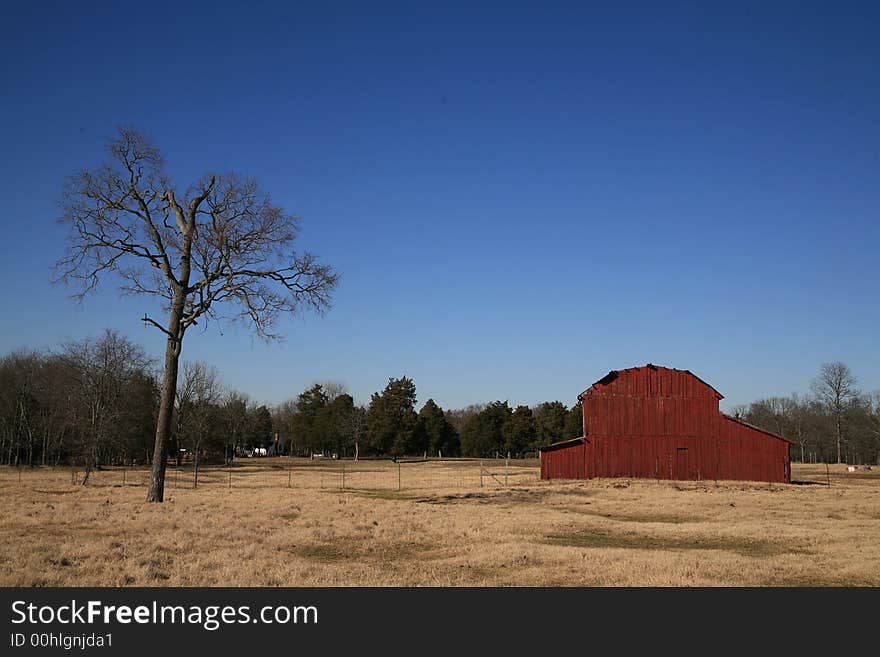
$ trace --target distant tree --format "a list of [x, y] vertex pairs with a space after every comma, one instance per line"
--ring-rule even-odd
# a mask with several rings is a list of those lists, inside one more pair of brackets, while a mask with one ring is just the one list
[[371, 449], [376, 453], [397, 456], [403, 455], [413, 447], [413, 433], [418, 419], [414, 407], [416, 400], [416, 388], [413, 380], [404, 376], [396, 379], [392, 377], [382, 393], [373, 393], [367, 412], [367, 440]]
[[245, 434], [249, 446], [265, 448], [271, 443], [273, 436], [273, 428], [271, 411], [266, 405], [261, 405], [248, 412], [247, 424]]
[[4, 357], [0, 367], [0, 419], [3, 423], [4, 433], [4, 442], [7, 449], [6, 462], [11, 465], [21, 465], [22, 461], [29, 466], [34, 465], [34, 453], [37, 428], [36, 424], [40, 406], [39, 400], [40, 372], [44, 358], [35, 351], [19, 351]]
[[220, 406], [220, 419], [224, 440], [224, 460], [226, 465], [230, 465], [233, 461], [237, 448], [242, 447], [249, 423], [249, 401], [248, 396], [233, 390], [229, 390], [221, 401]]
[[358, 461], [360, 449], [360, 445], [364, 444], [367, 438], [367, 409], [362, 406], [353, 406], [350, 418], [349, 433], [354, 452], [354, 459]]
[[116, 462], [126, 462], [132, 460], [134, 454], [143, 454], [147, 462], [154, 440], [154, 430], [159, 400], [159, 385], [152, 371], [134, 371], [127, 387], [125, 408], [117, 424], [115, 451], [113, 457]]
[[461, 409], [452, 409], [445, 411], [445, 416], [447, 420], [455, 429], [460, 435], [464, 428], [470, 418], [485, 409], [486, 404], [473, 404]]
[[418, 448], [435, 455], [456, 456], [459, 452], [459, 440], [458, 433], [453, 426], [447, 419], [443, 409], [436, 404], [433, 399], [429, 399], [419, 412], [416, 430], [417, 437], [415, 441]]
[[272, 409], [273, 425], [273, 430], [278, 433], [283, 445], [283, 451], [292, 456], [300, 447], [299, 443], [295, 441], [293, 437], [292, 428], [297, 410], [297, 401], [293, 399], [289, 399], [282, 402], [277, 406]]
[[831, 362], [823, 364], [818, 377], [812, 382], [812, 388], [817, 397], [826, 407], [834, 418], [837, 456], [837, 462], [842, 463], [842, 451], [841, 446], [845, 439], [845, 432], [844, 419], [847, 408], [857, 397], [859, 393], [856, 387], [857, 381], [847, 365], [841, 362]]
[[564, 428], [564, 439], [580, 437], [584, 434], [582, 408], [582, 401], [577, 401], [567, 413]]
[[131, 406], [129, 393], [149, 364], [149, 359], [139, 347], [116, 332], [107, 330], [98, 340], [90, 339], [67, 343], [58, 357], [67, 369], [66, 379], [73, 397], [75, 436], [74, 449], [86, 468], [81, 484], [87, 485], [91, 472], [100, 465], [100, 456], [116, 435], [120, 424]]
[[870, 433], [875, 463], [880, 463], [880, 390], [870, 393], [867, 398], [866, 409], [867, 410]]
[[321, 411], [327, 406], [328, 400], [321, 384], [315, 384], [298, 396], [296, 404], [296, 410], [292, 418], [292, 439], [295, 443], [312, 452], [323, 451], [327, 439], [324, 433], [324, 424], [321, 420]]
[[331, 400], [318, 410], [315, 420], [314, 431], [321, 443], [316, 446], [322, 451], [330, 451], [342, 457], [348, 449], [354, 447], [356, 437], [352, 432], [353, 427], [352, 418], [354, 411], [353, 397], [343, 392]]
[[105, 275], [115, 275], [124, 291], [159, 299], [168, 318], [164, 323], [143, 315], [143, 322], [159, 329], [166, 337], [165, 361], [147, 502], [162, 502], [164, 494], [165, 467], [184, 335], [191, 326], [218, 316], [220, 308], [232, 309], [232, 317], [251, 323], [260, 337], [277, 338], [270, 330], [278, 315], [308, 308], [321, 312], [329, 307], [330, 295], [337, 282], [336, 274], [309, 253], [297, 254], [293, 247], [298, 231], [298, 219], [274, 205], [253, 179], [234, 173], [204, 176], [181, 196], [165, 174], [162, 155], [136, 130], [125, 128], [108, 144], [112, 162], [96, 170], [80, 172], [70, 180], [63, 197], [62, 221], [70, 228], [68, 254], [57, 264], [58, 280], [80, 283], [80, 298], [95, 288]]
[[542, 446], [557, 442], [573, 436], [567, 436], [565, 431], [568, 409], [559, 401], [540, 403], [534, 410], [534, 415], [537, 427], [538, 444]]
[[502, 428], [502, 433], [504, 440], [503, 447], [504, 451], [515, 456], [521, 456], [524, 452], [533, 447], [537, 438], [537, 430], [532, 411], [528, 406], [519, 405], [508, 418]]
[[332, 402], [337, 398], [348, 393], [347, 387], [342, 383], [335, 381], [329, 380], [319, 383], [322, 389], [327, 401]]
[[194, 488], [197, 488], [200, 456], [211, 436], [216, 434], [221, 422], [221, 410], [219, 405], [224, 392], [217, 369], [199, 360], [198, 362], [184, 363], [182, 382], [177, 394], [178, 418], [179, 429], [184, 442], [193, 454], [194, 464]]
[[733, 406], [730, 410], [729, 415], [734, 418], [742, 420], [746, 419], [750, 411], [750, 404], [740, 404]]
[[490, 457], [504, 451], [504, 441], [503, 428], [512, 413], [510, 407], [506, 401], [496, 401], [489, 404], [481, 411], [470, 417], [461, 433], [461, 449], [463, 455], [473, 457]]

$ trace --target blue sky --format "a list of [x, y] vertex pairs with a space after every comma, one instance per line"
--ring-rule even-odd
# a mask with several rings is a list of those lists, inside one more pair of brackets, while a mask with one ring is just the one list
[[766, 395], [805, 392], [823, 361], [848, 362], [865, 390], [879, 388], [880, 246], [880, 13], [875, 3], [623, 4], [603, 9], [575, 3], [350, 4], [265, 2], [231, 5], [177, 3], [72, 3], [7, 6], [1, 28], [2, 74], [0, 189], [4, 202], [0, 304], [0, 353], [24, 346], [47, 348], [115, 327], [161, 356], [162, 335], [137, 321], [151, 307], [145, 299], [119, 298], [112, 284], [79, 306], [49, 282], [51, 264], [63, 253], [65, 232], [55, 223], [59, 193], [67, 175], [103, 163], [105, 142], [122, 123], [138, 126], [165, 152], [169, 171], [181, 187], [208, 171], [233, 169], [254, 175], [281, 206], [304, 217], [301, 244], [338, 269], [342, 279], [330, 314], [282, 320], [283, 344], [264, 344], [244, 330], [217, 325], [188, 334], [184, 358], [209, 360], [236, 387], [270, 404], [295, 395], [315, 380], [338, 379], [363, 403], [392, 376], [413, 376], [422, 402], [433, 396], [445, 408], [504, 398], [515, 404], [557, 399], [568, 402], [606, 371], [649, 362], [692, 370], [726, 395], [725, 408]]

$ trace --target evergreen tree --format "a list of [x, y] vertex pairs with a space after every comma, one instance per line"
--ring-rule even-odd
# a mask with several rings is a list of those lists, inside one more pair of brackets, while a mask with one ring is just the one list
[[414, 446], [413, 441], [417, 418], [414, 408], [416, 401], [416, 388], [413, 380], [404, 376], [398, 379], [391, 378], [382, 393], [373, 393], [367, 413], [367, 441], [372, 451], [379, 454], [389, 454], [393, 456], [400, 456], [413, 451]]
[[534, 415], [537, 427], [537, 431], [538, 445], [546, 445], [560, 441], [570, 436], [565, 436], [565, 428], [568, 411], [565, 405], [558, 401], [544, 402], [537, 407], [534, 411]]
[[568, 412], [566, 418], [564, 432], [564, 439], [575, 438], [583, 435], [584, 432], [583, 427], [582, 404], [579, 400]]
[[480, 412], [471, 416], [467, 421], [461, 434], [461, 449], [463, 455], [474, 457], [490, 457], [504, 450], [504, 438], [502, 430], [512, 412], [507, 402], [495, 401], [488, 405]]
[[320, 384], [315, 384], [298, 396], [296, 412], [292, 415], [292, 439], [294, 443], [307, 449], [312, 452], [322, 452], [325, 448], [327, 441], [325, 433], [325, 423], [319, 416], [327, 403], [327, 398]]
[[331, 451], [341, 456], [345, 454], [346, 450], [354, 445], [354, 437], [352, 433], [352, 414], [354, 410], [353, 398], [347, 392], [339, 395], [318, 411], [316, 419], [316, 434], [323, 442], [322, 451]]
[[266, 447], [271, 443], [273, 436], [273, 425], [271, 412], [267, 406], [261, 405], [248, 414], [247, 438], [252, 447]]
[[459, 452], [459, 436], [452, 424], [447, 421], [444, 411], [435, 403], [433, 399], [429, 399], [419, 413], [414, 440], [416, 446], [433, 455], [456, 456]]
[[520, 457], [524, 452], [533, 447], [537, 438], [537, 430], [532, 411], [528, 406], [520, 405], [512, 413], [503, 426], [502, 431], [504, 439], [504, 452]]

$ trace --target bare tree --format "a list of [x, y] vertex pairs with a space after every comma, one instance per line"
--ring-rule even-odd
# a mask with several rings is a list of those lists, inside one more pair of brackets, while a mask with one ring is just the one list
[[194, 461], [194, 488], [198, 487], [198, 473], [200, 452], [212, 429], [217, 426], [220, 413], [219, 404], [223, 394], [223, 389], [217, 369], [201, 361], [190, 363], [184, 363], [183, 379], [177, 394], [178, 420], [179, 430], [186, 439], [186, 443], [192, 450]]
[[113, 331], [107, 330], [100, 339], [67, 343], [59, 357], [66, 367], [65, 382], [69, 387], [74, 398], [74, 423], [77, 431], [76, 446], [79, 456], [84, 462], [85, 472], [81, 485], [87, 485], [91, 472], [100, 465], [100, 452], [113, 441], [125, 412], [132, 383], [148, 368], [149, 360], [140, 347]]
[[29, 466], [33, 465], [33, 458], [36, 428], [36, 417], [39, 408], [38, 391], [42, 358], [36, 351], [20, 351], [4, 356], [0, 362], [0, 417], [2, 417], [4, 451], [6, 455], [5, 462], [11, 465], [21, 465], [23, 461]]
[[348, 440], [353, 443], [354, 451], [354, 460], [357, 461], [359, 457], [359, 445], [365, 440], [367, 431], [366, 418], [367, 412], [365, 408], [361, 406], [354, 406], [350, 415], [347, 429], [348, 433]]
[[859, 393], [856, 387], [857, 380], [850, 370], [848, 366], [841, 362], [831, 362], [823, 364], [819, 376], [812, 382], [812, 388], [817, 397], [830, 411], [835, 422], [837, 458], [838, 463], [842, 463], [841, 450], [841, 445], [844, 439], [843, 417], [846, 410]]
[[330, 380], [320, 383], [328, 403], [333, 401], [342, 395], [348, 393], [348, 390], [345, 384], [335, 381]]
[[867, 395], [866, 407], [874, 452], [875, 462], [880, 463], [880, 389]]
[[273, 428], [283, 442], [285, 446], [284, 450], [288, 456], [293, 456], [297, 446], [294, 445], [294, 437], [292, 431], [295, 416], [297, 412], [297, 399], [288, 399], [283, 401], [272, 410]]
[[218, 316], [218, 306], [227, 309], [226, 317], [251, 323], [257, 334], [268, 339], [280, 337], [269, 331], [280, 314], [310, 309], [321, 312], [327, 309], [338, 278], [330, 267], [319, 263], [311, 253], [297, 254], [292, 247], [299, 231], [299, 219], [274, 205], [253, 179], [235, 173], [206, 175], [181, 195], [165, 176], [161, 153], [134, 129], [125, 128], [108, 144], [112, 161], [99, 169], [82, 171], [71, 179], [63, 195], [61, 220], [70, 229], [68, 253], [56, 264], [57, 280], [79, 284], [78, 298], [93, 290], [107, 273], [116, 276], [123, 291], [150, 296], [160, 301], [168, 319], [163, 323], [144, 314], [143, 321], [166, 335], [164, 370], [147, 502], [162, 502], [168, 442], [184, 334], [192, 325]]

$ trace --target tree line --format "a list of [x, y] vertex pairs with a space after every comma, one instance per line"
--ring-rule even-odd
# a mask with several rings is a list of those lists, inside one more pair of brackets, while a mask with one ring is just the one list
[[276, 410], [276, 430], [285, 437], [291, 453], [305, 455], [318, 453], [357, 457], [361, 455], [386, 456], [483, 457], [506, 456], [521, 457], [551, 442], [582, 435], [582, 417], [579, 403], [569, 408], [559, 401], [545, 402], [533, 408], [523, 405], [512, 408], [506, 400], [470, 406], [464, 409], [445, 410], [430, 398], [417, 410], [416, 385], [410, 377], [390, 378], [384, 390], [373, 393], [368, 406], [357, 406], [341, 384], [333, 382], [313, 385], [298, 396], [281, 404]]
[[[314, 384], [295, 397], [271, 408], [224, 384], [216, 368], [204, 362], [184, 362], [178, 379], [166, 457], [177, 464], [192, 462], [197, 472], [200, 462], [231, 464], [236, 457], [258, 453], [304, 456], [373, 457], [431, 456], [436, 457], [522, 457], [536, 452], [541, 446], [582, 435], [581, 402], [569, 407], [559, 401], [514, 406], [500, 400], [459, 409], [444, 409], [431, 398], [418, 408], [416, 383], [409, 377], [390, 378], [383, 390], [373, 393], [368, 405], [358, 405], [343, 385], [332, 381]], [[154, 459], [155, 429], [160, 407], [161, 373], [139, 345], [109, 329], [99, 337], [69, 342], [48, 352], [18, 351], [0, 357], [0, 462], [9, 465], [76, 465], [84, 468], [83, 482], [101, 465], [150, 463]], [[732, 415], [795, 441], [792, 457], [799, 461], [869, 463], [880, 462], [880, 392], [862, 393], [851, 370], [842, 363], [827, 363], [812, 383], [811, 394], [767, 398], [733, 408]]]
[[[296, 397], [271, 408], [224, 384], [217, 370], [206, 362], [184, 362], [177, 384], [166, 458], [177, 464], [192, 462], [197, 470], [200, 461], [230, 464], [235, 457], [265, 449], [267, 454], [320, 455], [346, 457], [424, 455], [451, 457], [522, 456], [545, 444], [581, 434], [580, 404], [569, 408], [557, 401], [513, 408], [504, 400], [445, 411], [431, 398], [417, 410], [416, 384], [408, 377], [391, 378], [384, 389], [373, 394], [367, 406], [357, 405], [342, 383], [329, 382], [314, 384]], [[0, 357], [0, 463], [17, 466], [74, 465], [84, 468], [83, 484], [93, 470], [105, 465], [144, 464], [153, 461], [155, 428], [160, 408], [161, 373], [141, 346], [115, 331], [108, 330], [98, 337], [68, 342], [51, 351], [20, 350]]]
[[818, 375], [811, 383], [811, 393], [807, 395], [773, 396], [733, 408], [733, 415], [752, 424], [795, 441], [792, 458], [804, 462], [827, 462], [869, 464], [880, 464], [880, 390], [866, 393], [859, 390], [857, 378], [846, 364], [839, 362], [829, 362], [822, 366]]
[[[7, 465], [76, 465], [85, 469], [81, 483], [86, 484], [92, 471], [104, 465], [151, 463], [160, 401], [160, 373], [141, 347], [115, 331], [106, 331], [99, 337], [69, 342], [50, 352], [18, 351], [0, 357], [0, 462]], [[229, 462], [249, 447], [270, 445], [273, 431], [273, 416], [268, 406], [255, 404], [245, 395], [224, 386], [214, 368], [202, 362], [186, 363], [179, 378], [168, 453], [179, 464], [184, 458], [197, 460], [201, 457]]]

